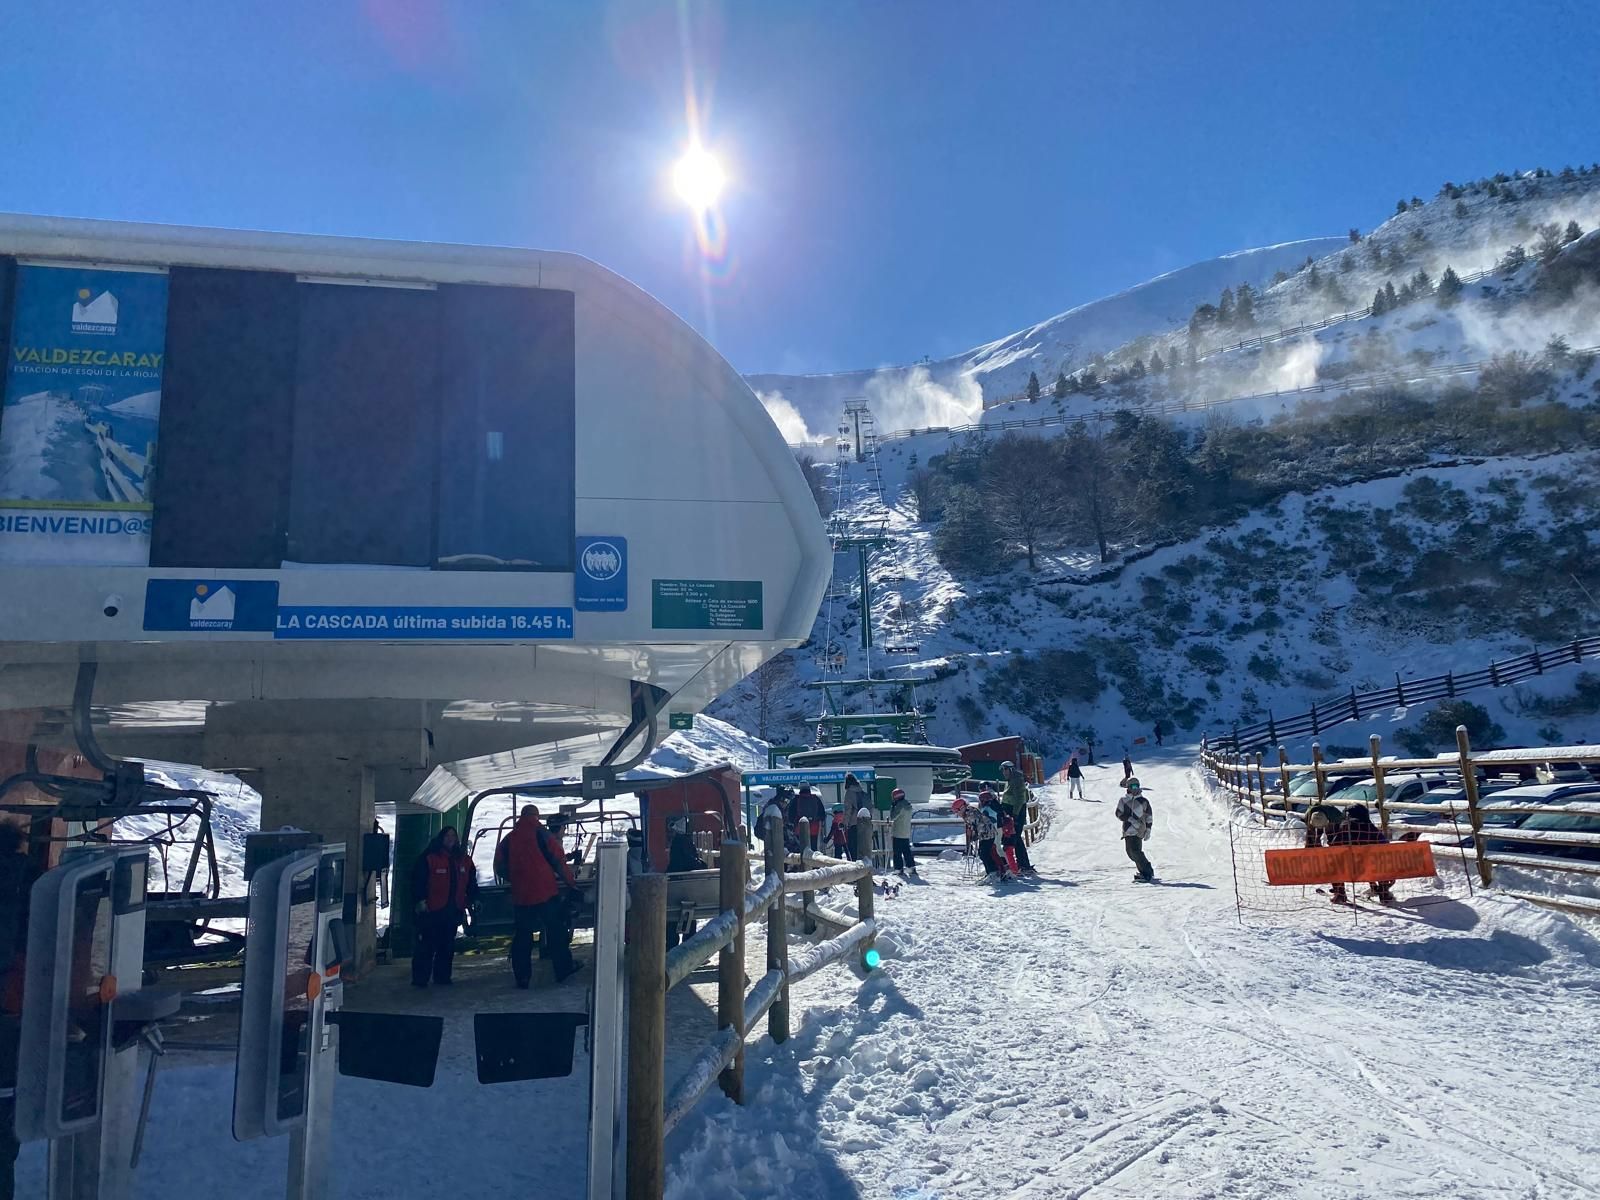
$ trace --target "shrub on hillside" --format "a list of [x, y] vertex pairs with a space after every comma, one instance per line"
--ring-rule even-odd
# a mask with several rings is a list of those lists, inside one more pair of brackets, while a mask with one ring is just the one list
[[1456, 727], [1464, 726], [1473, 745], [1479, 747], [1491, 746], [1505, 740], [1505, 732], [1484, 707], [1465, 700], [1452, 700], [1441, 703], [1414, 727], [1400, 730], [1396, 738], [1406, 751], [1416, 757], [1424, 757], [1456, 748]]

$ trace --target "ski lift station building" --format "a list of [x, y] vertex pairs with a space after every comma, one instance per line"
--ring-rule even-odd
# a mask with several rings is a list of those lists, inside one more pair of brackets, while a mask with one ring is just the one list
[[[82, 747], [73, 716], [92, 702], [93, 736], [107, 755], [191, 763], [239, 773], [263, 794], [262, 827], [299, 826], [357, 847], [378, 805], [445, 812], [484, 788], [575, 774], [582, 765], [628, 766], [646, 753], [670, 713], [695, 712], [777, 652], [807, 639], [832, 565], [822, 523], [794, 458], [746, 383], [700, 336], [634, 285], [574, 254], [0, 216], [0, 336], [7, 368], [0, 420], [0, 742], [52, 752]], [[358, 942], [369, 953], [372, 918], [358, 895]]]

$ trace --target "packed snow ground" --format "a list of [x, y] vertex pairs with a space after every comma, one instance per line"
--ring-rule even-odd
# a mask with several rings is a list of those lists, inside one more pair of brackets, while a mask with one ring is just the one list
[[1050, 837], [1034, 849], [1040, 883], [995, 889], [964, 881], [960, 863], [929, 863], [922, 884], [878, 904], [887, 935], [886, 967], [864, 981], [835, 970], [796, 988], [797, 1031], [785, 1046], [753, 1042], [747, 1060], [747, 1107], [710, 1099], [672, 1139], [670, 1197], [920, 1199], [1017, 1196], [1055, 1200], [1088, 1196], [1515, 1197], [1591, 1195], [1600, 1137], [1592, 1117], [1600, 1100], [1589, 1032], [1600, 1014], [1600, 940], [1568, 919], [1488, 893], [1463, 902], [1443, 897], [1378, 914], [1308, 911], [1240, 925], [1235, 914], [1225, 813], [1180, 752], [1136, 767], [1154, 800], [1157, 828], [1148, 849], [1164, 885], [1135, 885], [1111, 814], [1120, 770], [1090, 769], [1088, 803], [1045, 788], [1056, 814]]
[[[781, 1048], [762, 1036], [749, 1042], [744, 1108], [712, 1091], [668, 1141], [669, 1196], [677, 1200], [968, 1200], [1016, 1195], [1041, 1200], [1087, 1197], [1577, 1197], [1599, 1193], [1588, 1172], [1600, 1149], [1591, 1033], [1600, 1009], [1600, 943], [1591, 927], [1490, 893], [1385, 911], [1311, 910], [1236, 921], [1226, 812], [1193, 771], [1191, 750], [1167, 750], [1135, 764], [1157, 810], [1150, 853], [1164, 884], [1134, 885], [1112, 814], [1117, 769], [1089, 768], [1087, 803], [1042, 789], [1055, 817], [1049, 837], [1033, 849], [1042, 880], [995, 889], [964, 879], [961, 863], [923, 861], [924, 880], [877, 902], [884, 966], [870, 976], [832, 966], [794, 988], [794, 1036]], [[501, 958], [459, 959], [455, 989], [411, 994], [397, 968], [354, 1006], [389, 1010], [391, 998], [448, 1018], [438, 1083], [427, 1092], [341, 1078], [336, 1088], [336, 1195], [345, 1200], [414, 1195], [444, 1168], [462, 1193], [581, 1197], [585, 1053], [572, 1080], [481, 1088], [474, 1080], [469, 1012], [524, 1007], [579, 1009], [587, 972], [559, 989], [512, 992]], [[216, 1191], [244, 1200], [281, 1196], [285, 1143], [230, 1141], [231, 1057], [176, 1053], [157, 1077], [152, 1124], [133, 1194], [151, 1200]], [[713, 1027], [709, 976], [671, 994], [668, 1076], [675, 1078]], [[43, 1147], [30, 1144], [18, 1165], [19, 1195], [43, 1195]], [[759, 973], [764, 939], [752, 929], [746, 950]], [[824, 903], [849, 907], [838, 890]]]

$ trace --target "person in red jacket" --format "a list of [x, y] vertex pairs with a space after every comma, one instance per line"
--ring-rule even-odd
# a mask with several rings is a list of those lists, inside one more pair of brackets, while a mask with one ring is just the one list
[[568, 920], [566, 897], [575, 893], [575, 882], [559, 843], [541, 823], [538, 809], [532, 804], [525, 806], [514, 828], [502, 841], [496, 856], [496, 872], [508, 879], [514, 908], [514, 933], [509, 953], [516, 987], [529, 988], [532, 974], [532, 936], [536, 928], [554, 968], [557, 983], [579, 970], [570, 953], [571, 928]]
[[416, 917], [416, 940], [412, 960], [412, 985], [425, 988], [430, 981], [442, 985], [450, 985], [456, 932], [477, 894], [476, 868], [460, 843], [455, 830], [447, 825], [430, 843], [413, 868], [412, 887]]

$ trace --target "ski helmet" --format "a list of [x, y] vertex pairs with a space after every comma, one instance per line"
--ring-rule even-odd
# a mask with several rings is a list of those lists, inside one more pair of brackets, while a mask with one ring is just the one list
[[896, 787], [891, 794], [891, 799], [904, 799], [906, 796], [904, 789]]
[[1138, 791], [1141, 786], [1140, 782], [1137, 777], [1131, 775], [1123, 780], [1121, 786], [1125, 789], [1131, 791]]

